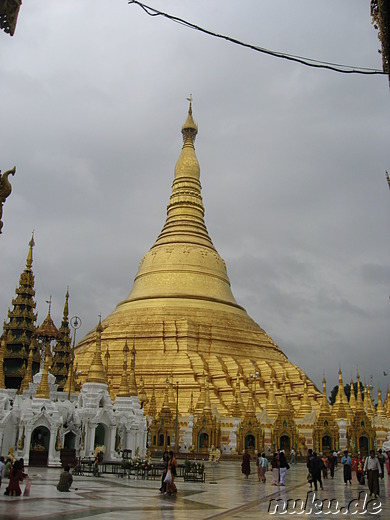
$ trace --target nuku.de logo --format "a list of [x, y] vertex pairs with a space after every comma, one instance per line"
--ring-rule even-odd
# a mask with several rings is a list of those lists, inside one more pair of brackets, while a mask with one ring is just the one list
[[375, 515], [380, 513], [382, 509], [381, 501], [377, 499], [372, 499], [368, 500], [367, 492], [363, 491], [359, 492], [358, 497], [351, 500], [346, 504], [340, 505], [339, 501], [335, 498], [324, 498], [320, 499], [316, 497], [316, 491], [308, 492], [305, 500], [300, 498], [293, 498], [285, 500], [281, 498], [275, 499], [271, 499], [269, 503], [268, 512], [273, 515], [280, 514], [284, 515], [289, 514], [293, 515], [296, 514], [300, 515], [304, 514], [308, 515], [315, 514], [329, 514], [333, 515], [344, 514], [361, 514]]

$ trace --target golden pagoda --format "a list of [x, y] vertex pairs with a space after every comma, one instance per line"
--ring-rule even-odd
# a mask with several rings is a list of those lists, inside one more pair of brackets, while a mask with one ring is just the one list
[[[305, 394], [305, 407], [319, 411], [321, 394], [298, 366], [291, 364], [283, 352], [261, 327], [250, 318], [243, 307], [237, 303], [232, 293], [225, 263], [215, 248], [207, 230], [204, 218], [205, 212], [201, 195], [200, 170], [194, 146], [198, 128], [194, 121], [191, 101], [187, 118], [182, 128], [183, 146], [175, 167], [173, 184], [165, 224], [155, 243], [142, 259], [129, 296], [118, 304], [114, 312], [102, 321], [102, 340], [109, 344], [111, 359], [109, 374], [115, 393], [119, 388], [122, 376], [123, 348], [128, 337], [133, 338], [137, 354], [135, 374], [138, 385], [142, 379], [147, 398], [151, 399], [154, 387], [158, 410], [162, 408], [167, 379], [179, 384], [179, 416], [186, 416], [191, 405], [191, 395], [197, 404], [195, 412], [204, 404], [204, 373], [208, 383], [211, 407], [222, 417], [232, 417], [232, 410], [237, 413], [238, 388], [235, 380], [239, 372], [243, 385], [240, 392], [245, 403], [251, 392], [257, 408], [262, 411], [267, 403], [267, 411], [277, 412], [276, 399], [280, 400], [280, 390], [274, 402], [273, 386], [279, 390], [284, 379], [288, 401], [295, 409], [299, 409], [302, 395]], [[82, 374], [87, 374], [95, 351], [95, 332], [91, 331], [76, 345], [75, 356]], [[250, 383], [250, 374], [256, 370], [261, 376], [254, 395]]]

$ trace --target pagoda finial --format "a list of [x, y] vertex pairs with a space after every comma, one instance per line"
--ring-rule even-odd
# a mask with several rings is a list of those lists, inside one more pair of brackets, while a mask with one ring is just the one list
[[88, 374], [87, 378], [87, 382], [91, 382], [98, 383], [107, 384], [107, 378], [103, 364], [102, 360], [101, 345], [101, 336], [103, 329], [101, 322], [101, 315], [99, 315], [99, 323], [96, 329], [96, 345], [94, 355]]
[[26, 266], [28, 270], [31, 270], [32, 265], [33, 261], [33, 248], [35, 245], [34, 236], [34, 232], [33, 230], [31, 239], [29, 243], [29, 250], [28, 255], [26, 261]]

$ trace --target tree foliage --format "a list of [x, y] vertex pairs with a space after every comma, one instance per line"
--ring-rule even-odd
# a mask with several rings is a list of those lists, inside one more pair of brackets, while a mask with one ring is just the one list
[[[335, 402], [338, 391], [339, 386], [337, 385], [335, 386], [334, 386], [330, 394], [329, 399], [331, 405], [333, 405]], [[344, 391], [347, 398], [349, 401], [351, 390], [351, 386], [350, 384], [346, 384], [345, 386], [344, 384]], [[353, 382], [353, 388], [355, 396], [356, 399], [357, 397], [357, 382]], [[360, 392], [361, 390], [362, 400], [364, 397], [364, 387], [362, 383], [360, 381]]]

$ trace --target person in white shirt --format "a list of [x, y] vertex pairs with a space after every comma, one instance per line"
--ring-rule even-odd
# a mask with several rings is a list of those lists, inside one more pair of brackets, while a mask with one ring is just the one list
[[364, 470], [367, 474], [368, 480], [368, 484], [370, 495], [370, 497], [373, 493], [376, 499], [379, 494], [379, 475], [381, 475], [382, 471], [378, 460], [375, 456], [375, 451], [370, 449], [370, 457], [367, 457], [364, 464]]
[[2, 455], [0, 458], [0, 486], [1, 488], [1, 484], [4, 477], [5, 466], [4, 462], [4, 458]]

